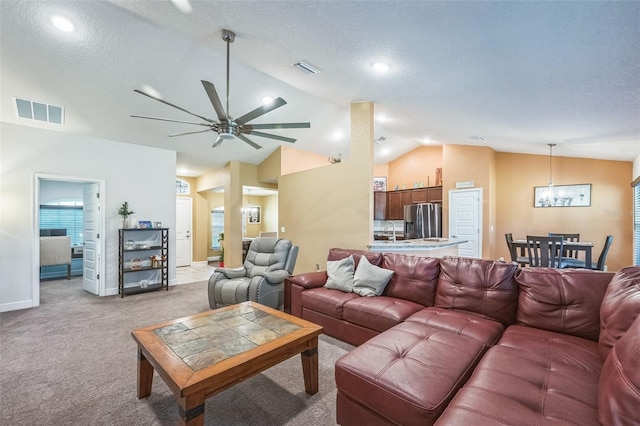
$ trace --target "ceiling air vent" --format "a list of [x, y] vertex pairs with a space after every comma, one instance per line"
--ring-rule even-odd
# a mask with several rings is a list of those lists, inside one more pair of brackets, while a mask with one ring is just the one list
[[15, 98], [16, 112], [18, 117], [33, 120], [63, 125], [63, 121], [64, 109], [59, 106], [51, 105], [37, 102], [19, 98]]
[[294, 67], [306, 73], [311, 74], [315, 74], [320, 73], [320, 70], [307, 63], [301, 61], [293, 64]]

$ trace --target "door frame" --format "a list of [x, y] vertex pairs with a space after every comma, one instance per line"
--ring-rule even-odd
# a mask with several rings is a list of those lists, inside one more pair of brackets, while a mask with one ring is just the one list
[[[40, 181], [47, 180], [86, 183], [97, 183], [99, 186], [101, 212], [104, 212], [104, 207], [106, 204], [106, 197], [105, 190], [106, 186], [105, 179], [101, 178], [70, 176], [41, 173], [34, 173], [33, 188], [32, 228], [33, 234], [33, 254], [32, 275], [33, 279], [32, 288], [32, 307], [40, 306], [40, 270], [39, 223], [40, 189]], [[105, 268], [106, 262], [106, 238], [104, 238], [104, 231], [106, 228], [106, 214], [101, 214], [99, 226], [99, 231], [101, 236], [99, 244], [100, 249], [99, 270], [101, 275], [98, 286], [99, 296], [106, 296], [106, 290]]]
[[483, 187], [473, 187], [475, 188], [455, 189], [448, 190], [448, 207], [449, 211], [448, 218], [449, 238], [451, 238], [452, 232], [452, 215], [451, 201], [454, 194], [469, 192], [468, 193], [474, 192], [477, 194], [478, 222], [478, 258], [482, 258], [483, 252]]

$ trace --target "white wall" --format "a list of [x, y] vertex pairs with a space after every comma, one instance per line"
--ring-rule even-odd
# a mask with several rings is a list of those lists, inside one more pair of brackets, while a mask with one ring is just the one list
[[[103, 213], [106, 218], [106, 227], [103, 231], [103, 236], [106, 240], [106, 270], [102, 271], [108, 294], [117, 294], [118, 280], [118, 229], [122, 223], [117, 211], [122, 202], [127, 201], [139, 220], [159, 221], [174, 231], [176, 213], [175, 190], [176, 153], [171, 151], [9, 124], [1, 122], [0, 136], [0, 311], [14, 310], [39, 305], [33, 294], [34, 280], [39, 280], [33, 273], [35, 231], [34, 182], [36, 173], [87, 179], [105, 179], [105, 191], [102, 195]], [[170, 231], [169, 254], [169, 282], [175, 284], [175, 257], [171, 256], [175, 251], [175, 234]]]

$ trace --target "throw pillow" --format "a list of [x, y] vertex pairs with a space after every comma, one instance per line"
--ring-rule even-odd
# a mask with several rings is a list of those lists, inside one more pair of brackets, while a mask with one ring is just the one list
[[365, 297], [376, 296], [380, 296], [383, 292], [386, 286], [393, 275], [394, 271], [382, 268], [371, 264], [365, 256], [362, 256], [354, 276], [353, 292]]
[[335, 261], [327, 261], [327, 271], [328, 279], [324, 286], [325, 287], [331, 289], [335, 289], [346, 292], [352, 292], [355, 264], [353, 256], [351, 254], [349, 257]]

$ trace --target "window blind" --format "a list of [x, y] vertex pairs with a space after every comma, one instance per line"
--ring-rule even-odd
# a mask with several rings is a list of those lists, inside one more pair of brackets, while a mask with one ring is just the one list
[[640, 265], [640, 182], [634, 185], [634, 213], [633, 211], [634, 219], [634, 265]]
[[67, 235], [71, 237], [71, 245], [83, 245], [83, 208], [79, 207], [48, 205], [41, 205], [39, 211], [40, 229], [59, 229], [63, 228], [67, 230]]

